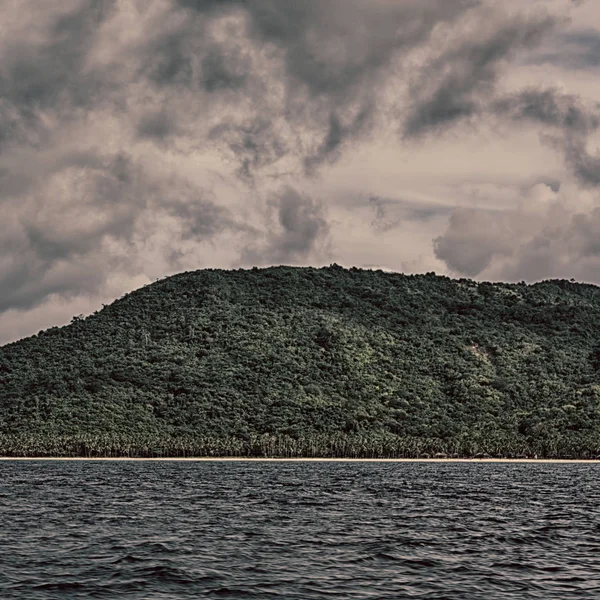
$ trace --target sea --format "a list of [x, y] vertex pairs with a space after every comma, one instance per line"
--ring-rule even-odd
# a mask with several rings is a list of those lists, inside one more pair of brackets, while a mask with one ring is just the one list
[[0, 599], [5, 600], [109, 599], [164, 600], [212, 598], [243, 599], [436, 599], [443, 600], [544, 599], [600, 599], [600, 464], [404, 462], [165, 461], [30, 461], [0, 461]]

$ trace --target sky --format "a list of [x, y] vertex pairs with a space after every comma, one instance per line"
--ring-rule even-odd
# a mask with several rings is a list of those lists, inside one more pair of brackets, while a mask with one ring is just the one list
[[111, 0], [0, 0], [0, 309], [0, 345], [91, 313], [130, 291], [174, 273], [204, 268], [243, 268], [274, 265], [322, 266], [332, 264], [415, 273], [430, 272], [479, 280], [532, 282], [556, 277], [600, 284], [600, 2], [591, 0]]

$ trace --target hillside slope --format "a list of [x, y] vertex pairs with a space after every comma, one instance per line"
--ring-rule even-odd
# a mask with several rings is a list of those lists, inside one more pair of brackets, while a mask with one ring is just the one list
[[88, 317], [0, 348], [0, 455], [144, 455], [416, 456], [440, 454], [461, 455], [585, 457], [600, 453], [600, 287], [561, 281], [548, 281], [532, 285], [479, 283], [426, 274], [413, 276], [332, 266], [324, 269], [284, 267], [233, 271], [205, 270], [179, 274], [139, 289]]

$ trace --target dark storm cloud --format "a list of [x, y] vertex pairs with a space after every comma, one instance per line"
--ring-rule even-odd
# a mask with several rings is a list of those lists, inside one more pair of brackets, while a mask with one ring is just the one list
[[265, 117], [258, 117], [235, 125], [223, 123], [212, 128], [208, 135], [208, 139], [223, 143], [232, 151], [238, 162], [237, 174], [247, 180], [251, 180], [255, 170], [273, 163], [287, 154], [289, 148], [285, 140], [278, 134], [272, 121]]
[[540, 183], [547, 186], [548, 187], [555, 193], [559, 191], [561, 187], [561, 181], [556, 179], [545, 179], [535, 183]]
[[[600, 185], [600, 156], [591, 154], [586, 148], [588, 137], [600, 128], [600, 103], [584, 103], [578, 95], [566, 94], [555, 88], [526, 88], [505, 96], [500, 97], [490, 103], [489, 111], [492, 115], [516, 122], [527, 122], [544, 127], [541, 137], [542, 142], [554, 148], [563, 154], [566, 165], [576, 179], [585, 187], [595, 187]], [[546, 133], [549, 129], [553, 133]]]
[[148, 138], [160, 141], [167, 139], [176, 133], [176, 126], [174, 121], [170, 114], [164, 109], [159, 110], [150, 111], [142, 115], [137, 124], [136, 129], [137, 135], [142, 138]]
[[161, 197], [159, 205], [167, 214], [179, 221], [181, 228], [181, 239], [201, 241], [210, 239], [225, 231], [253, 233], [257, 233], [252, 227], [236, 219], [229, 209], [220, 205], [204, 191], [187, 182], [172, 180], [162, 193], [168, 190], [168, 197]]
[[157, 85], [166, 86], [179, 84], [188, 85], [192, 82], [193, 74], [193, 68], [192, 57], [186, 53], [183, 39], [176, 32], [148, 42], [145, 51], [149, 54], [141, 72]]
[[[248, 179], [258, 170], [290, 155], [298, 159], [306, 174], [312, 174], [321, 166], [336, 160], [345, 146], [371, 132], [380, 110], [378, 90], [386, 78], [393, 59], [424, 41], [437, 23], [453, 21], [479, 3], [473, 0], [438, 0], [394, 2], [379, 0], [367, 3], [357, 0], [308, 0], [301, 2], [270, 0], [214, 2], [181, 0], [177, 4], [188, 15], [180, 28], [164, 36], [158, 36], [145, 46], [142, 71], [159, 85], [180, 86], [204, 91], [213, 97], [206, 100], [208, 106], [220, 94], [226, 102], [243, 104], [249, 113], [238, 119], [226, 118], [212, 127], [210, 139], [225, 146], [239, 162], [238, 173]], [[213, 25], [228, 17], [242, 17], [245, 25], [225, 39], [211, 36]], [[252, 50], [265, 49], [271, 61], [265, 66]], [[274, 84], [280, 87], [281, 96], [275, 104], [269, 97]]]
[[[106, 81], [96, 73], [84, 71], [83, 66], [87, 54], [94, 43], [94, 35], [100, 23], [110, 15], [115, 5], [112, 0], [86, 0], [79, 3], [75, 10], [57, 11], [47, 16], [48, 21], [43, 36], [36, 36], [34, 32], [25, 31], [23, 36], [10, 37], [10, 31], [6, 32], [8, 40], [3, 49], [3, 56], [1, 61], [0, 94], [3, 109], [11, 108], [17, 112], [21, 125], [30, 130], [43, 128], [37, 115], [39, 109], [50, 109], [66, 113], [78, 107], [88, 108], [97, 101]], [[39, 6], [40, 16], [44, 17], [48, 7]], [[18, 135], [16, 141], [27, 141]]]
[[271, 198], [268, 205], [268, 232], [261, 244], [253, 244], [245, 251], [241, 262], [246, 265], [279, 264], [295, 264], [308, 258], [312, 255], [328, 248], [330, 244], [330, 227], [325, 215], [324, 206], [307, 195], [300, 193], [288, 185]]
[[600, 32], [595, 29], [581, 29], [572, 31], [563, 32], [556, 36], [552, 49], [539, 52], [529, 61], [535, 64], [549, 64], [569, 69], [581, 70], [598, 68], [600, 64]]
[[[470, 27], [410, 75], [410, 107], [400, 113], [398, 125], [406, 138], [416, 137], [481, 113], [491, 96], [501, 65], [518, 51], [535, 45], [559, 20], [544, 13], [510, 16], [470, 0], [436, 0], [395, 2], [379, 0], [367, 3], [357, 0], [308, 0], [300, 3], [289, 0], [268, 0], [215, 2], [179, 0], [173, 13], [185, 15], [176, 25], [150, 31], [137, 50], [138, 76], [154, 85], [166, 104], [177, 104], [177, 109], [148, 109], [138, 120], [138, 135], [161, 143], [187, 137], [192, 144], [203, 145], [198, 125], [199, 113], [211, 124], [206, 140], [238, 162], [238, 174], [250, 182], [263, 169], [291, 156], [307, 176], [338, 159], [346, 148], [371, 134], [382, 115], [382, 89], [398, 74], [405, 56], [428, 41], [436, 26], [469, 21]], [[181, 104], [183, 92], [197, 94], [197, 99]]]
[[567, 166], [580, 185], [586, 188], [593, 188], [600, 187], [600, 153], [591, 154], [586, 147], [587, 138], [583, 136], [571, 135], [558, 136], [545, 135], [542, 139], [549, 145], [562, 152]]
[[598, 104], [592, 108], [586, 107], [578, 96], [561, 93], [558, 89], [548, 88], [544, 89], [528, 88], [501, 98], [492, 103], [491, 108], [493, 113], [519, 121], [528, 121], [563, 130], [568, 133], [574, 133], [586, 135], [597, 129], [600, 124], [600, 112]]
[[510, 251], [512, 238], [502, 215], [494, 211], [484, 211], [475, 209], [457, 208], [452, 213], [447, 230], [444, 234], [434, 240], [434, 250], [436, 257], [445, 262], [450, 269], [458, 273], [469, 276], [475, 276], [482, 272], [488, 266], [495, 255], [503, 255]]
[[272, 237], [270, 241], [270, 249], [274, 256], [283, 261], [305, 257], [315, 247], [316, 243], [329, 233], [329, 227], [323, 215], [323, 208], [309, 196], [300, 194], [292, 188], [288, 187], [278, 197], [273, 203], [281, 229], [280, 233]]
[[368, 126], [368, 120], [373, 116], [373, 109], [370, 103], [361, 108], [357, 116], [348, 124], [343, 124], [337, 114], [332, 113], [329, 118], [329, 126], [326, 134], [322, 142], [316, 149], [314, 153], [304, 158], [304, 164], [305, 170], [309, 175], [324, 163], [333, 161], [338, 158], [345, 143], [359, 136]]
[[209, 48], [206, 54], [202, 60], [201, 67], [202, 77], [201, 82], [205, 90], [212, 93], [221, 90], [236, 90], [243, 87], [251, 71], [251, 60], [243, 51], [239, 46], [231, 48], [226, 51], [215, 44], [214, 48]]
[[453, 20], [470, 8], [479, 4], [479, 0], [408, 0], [397, 2], [377, 0], [367, 3], [360, 0], [306, 0], [299, 2], [292, 0], [231, 0], [224, 2], [209, 2], [202, 0], [178, 0], [180, 6], [203, 13], [236, 8], [242, 8], [249, 16], [252, 35], [262, 43], [269, 42], [283, 49], [287, 75], [293, 80], [307, 85], [312, 93], [333, 95], [340, 98], [347, 92], [370, 78], [374, 71], [386, 66], [395, 49], [413, 46], [424, 39], [436, 23]]
[[411, 104], [403, 126], [404, 138], [418, 137], [447, 127], [457, 122], [480, 114], [485, 102], [493, 93], [500, 65], [518, 50], [531, 47], [540, 41], [541, 37], [557, 25], [556, 18], [544, 15], [526, 17], [519, 15], [498, 21], [498, 26], [490, 27], [488, 23], [482, 26], [483, 32], [476, 31], [428, 62], [421, 68], [411, 88]]

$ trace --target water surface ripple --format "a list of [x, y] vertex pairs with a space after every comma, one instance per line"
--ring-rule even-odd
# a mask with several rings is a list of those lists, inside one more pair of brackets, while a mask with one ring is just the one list
[[110, 599], [166, 600], [207, 598], [372, 599], [567, 599], [600, 598], [600, 464], [224, 462], [56, 462], [0, 462], [0, 596], [3, 600]]

